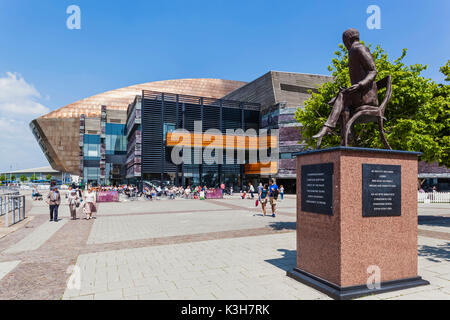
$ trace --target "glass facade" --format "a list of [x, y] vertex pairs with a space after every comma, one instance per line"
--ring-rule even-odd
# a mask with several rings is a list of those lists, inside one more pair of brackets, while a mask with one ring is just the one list
[[83, 172], [84, 180], [90, 183], [99, 181], [100, 173], [99, 164], [101, 156], [100, 150], [101, 148], [101, 140], [100, 135], [88, 134], [84, 134], [83, 155], [83, 162], [84, 160]]
[[89, 183], [96, 182], [98, 183], [100, 175], [100, 168], [98, 167], [84, 167], [84, 177], [85, 181]]
[[101, 142], [100, 135], [85, 134], [84, 137], [84, 144], [83, 148], [84, 160], [100, 160], [100, 148]]
[[[102, 116], [99, 121], [93, 118], [84, 125], [80, 120], [80, 134], [84, 133], [82, 151], [84, 182], [92, 184], [112, 184], [143, 180], [152, 180], [169, 181], [174, 184], [191, 185], [205, 184], [210, 187], [217, 187], [222, 183], [236, 190], [246, 184], [245, 163], [238, 162], [237, 151], [233, 151], [234, 157], [230, 158], [224, 149], [222, 153], [223, 160], [222, 164], [212, 163], [196, 164], [196, 152], [200, 160], [205, 147], [194, 148], [191, 153], [191, 162], [178, 165], [171, 161], [172, 146], [167, 145], [167, 135], [180, 127], [193, 133], [195, 121], [201, 121], [203, 133], [210, 129], [216, 129], [223, 134], [231, 134], [226, 129], [245, 131], [253, 128], [256, 135], [260, 125], [260, 104], [227, 100], [221, 100], [148, 91], [144, 90], [143, 96], [131, 103], [125, 115], [102, 105]], [[246, 159], [249, 159], [249, 151], [245, 150]]]
[[[85, 183], [98, 184], [111, 184], [114, 179], [122, 179], [123, 174], [122, 170], [125, 160], [127, 147], [126, 128], [125, 124], [107, 123], [105, 125], [104, 138], [99, 134], [85, 134], [83, 140], [83, 178]], [[103, 178], [101, 175], [101, 166], [102, 156], [104, 160], [105, 174]], [[104, 146], [102, 147], [102, 140], [104, 140]]]
[[223, 181], [228, 187], [232, 186], [236, 189], [245, 184], [245, 162], [239, 163], [236, 150], [233, 158], [229, 157], [227, 152], [222, 152], [223, 161], [219, 163], [206, 163], [198, 164], [202, 159], [204, 146], [192, 148], [190, 153], [191, 161], [178, 165], [171, 161], [171, 155], [174, 145], [168, 144], [167, 134], [177, 129], [183, 129], [192, 133], [201, 125], [201, 130], [204, 134], [210, 129], [214, 129], [223, 134], [233, 134], [237, 129], [246, 131], [253, 128], [255, 136], [260, 126], [260, 104], [254, 103], [215, 99], [143, 90], [141, 109], [142, 113], [142, 177], [145, 181], [149, 179], [162, 180], [170, 177], [171, 183], [178, 185], [206, 185], [210, 187], [218, 187]]
[[106, 154], [113, 155], [125, 155], [127, 150], [127, 141], [125, 128], [125, 124], [106, 123], [106, 136], [105, 140], [106, 148]]

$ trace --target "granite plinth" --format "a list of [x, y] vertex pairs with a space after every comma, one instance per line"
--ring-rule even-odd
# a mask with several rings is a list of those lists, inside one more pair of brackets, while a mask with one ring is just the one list
[[[328, 287], [330, 296], [337, 298], [345, 298], [381, 292], [419, 285], [428, 284], [418, 276], [417, 253], [417, 187], [418, 153], [414, 152], [346, 147], [338, 147], [304, 152], [296, 154], [297, 158], [297, 268], [287, 274], [292, 277], [312, 285], [319, 280], [324, 288]], [[396, 189], [400, 194], [400, 215], [390, 216], [363, 216], [363, 164], [394, 166], [401, 166], [401, 188]], [[333, 163], [333, 188], [332, 215], [326, 215], [302, 210], [302, 188], [311, 188], [302, 185], [302, 166], [324, 163]], [[368, 279], [374, 276], [373, 269], [379, 269], [378, 279], [381, 284], [381, 290], [370, 290], [366, 293]]]

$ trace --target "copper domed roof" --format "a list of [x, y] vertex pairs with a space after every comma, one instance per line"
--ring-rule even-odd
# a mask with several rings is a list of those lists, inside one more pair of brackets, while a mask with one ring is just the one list
[[246, 84], [246, 82], [217, 79], [179, 79], [175, 80], [170, 80], [158, 81], [135, 85], [105, 92], [83, 99], [53, 111], [40, 118], [76, 118], [83, 114], [87, 117], [98, 117], [101, 112], [101, 106], [105, 105], [110, 109], [126, 110], [128, 106], [134, 99], [136, 95], [141, 95], [142, 90], [149, 90], [206, 97], [213, 98], [221, 98], [236, 89]]

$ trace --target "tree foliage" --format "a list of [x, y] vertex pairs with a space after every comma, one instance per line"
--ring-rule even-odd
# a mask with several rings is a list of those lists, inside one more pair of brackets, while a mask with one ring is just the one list
[[51, 174], [47, 174], [46, 178], [47, 180], [51, 180], [52, 176]]
[[[450, 166], [449, 152], [450, 148], [450, 86], [446, 84], [438, 84], [420, 75], [426, 69], [426, 65], [417, 64], [406, 66], [403, 61], [408, 50], [404, 49], [400, 57], [392, 62], [388, 61], [388, 54], [378, 45], [372, 52], [378, 72], [377, 81], [391, 74], [392, 82], [392, 97], [385, 111], [385, 131], [389, 142], [392, 148], [398, 150], [418, 151], [423, 153], [421, 160], [432, 162], [436, 161], [441, 165]], [[326, 120], [331, 110], [327, 102], [337, 95], [340, 87], [347, 87], [351, 85], [348, 69], [348, 51], [342, 43], [336, 52], [331, 64], [328, 68], [334, 78], [334, 82], [325, 83], [306, 101], [304, 106], [296, 111], [295, 119], [302, 124], [301, 131], [307, 145], [313, 147], [317, 142], [311, 137], [318, 132]], [[384, 148], [378, 129], [378, 123], [369, 123], [355, 125], [358, 146], [372, 148]], [[340, 128], [335, 128], [335, 134], [324, 137], [322, 147], [328, 147], [340, 145]], [[440, 70], [446, 77], [445, 81], [450, 81], [450, 60]], [[379, 94], [379, 101], [383, 101], [385, 89], [380, 89]]]
[[34, 174], [30, 177], [30, 181], [33, 181], [38, 179], [36, 173], [32, 173]]
[[23, 174], [20, 176], [20, 181], [23, 182], [27, 181], [28, 180], [26, 176]]

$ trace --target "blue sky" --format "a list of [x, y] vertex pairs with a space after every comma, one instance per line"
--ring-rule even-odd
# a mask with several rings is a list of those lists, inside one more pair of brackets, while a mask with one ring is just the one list
[[[349, 27], [360, 29], [361, 37], [366, 43], [381, 44], [393, 59], [399, 56], [403, 48], [408, 48], [407, 64], [421, 63], [430, 65], [425, 75], [438, 82], [444, 81], [438, 70], [450, 57], [450, 0], [334, 1], [194, 1], [167, 1], [41, 0], [19, 0], [11, 1], [0, 0], [0, 147], [9, 154], [0, 158], [0, 171], [47, 165], [26, 124], [37, 116], [75, 101], [101, 92], [139, 83], [176, 78], [217, 78], [250, 81], [270, 70], [328, 74], [327, 67], [341, 39], [342, 32]], [[381, 30], [369, 30], [366, 26], [367, 15], [366, 10], [369, 5], [378, 5], [381, 10]], [[66, 8], [73, 3], [81, 8], [81, 30], [68, 30]], [[21, 143], [24, 150], [16, 150]]]

